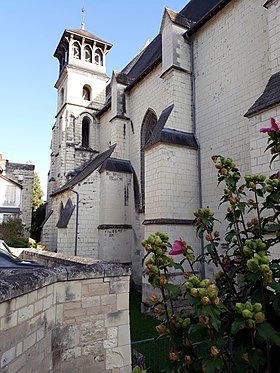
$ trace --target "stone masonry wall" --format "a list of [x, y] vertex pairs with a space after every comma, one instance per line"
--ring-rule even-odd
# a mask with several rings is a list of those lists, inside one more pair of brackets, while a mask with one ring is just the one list
[[129, 314], [129, 286], [130, 272], [128, 268], [119, 265], [99, 262], [77, 257], [73, 258], [51, 253], [37, 253], [25, 252], [23, 257], [39, 261], [53, 268], [46, 268], [34, 270], [19, 270], [2, 271], [0, 278], [0, 328], [1, 332], [0, 347], [0, 371], [4, 373], [67, 373], [91, 372], [106, 373], [127, 373], [131, 371]]
[[251, 173], [251, 166], [250, 139], [249, 120], [243, 116], [249, 108], [262, 93], [270, 75], [268, 56], [269, 41], [268, 37], [267, 10], [263, 7], [264, 1], [260, 0], [253, 1], [243, 0], [239, 0], [231, 2], [221, 11], [202, 27], [193, 37], [194, 51], [194, 68], [196, 95], [196, 116], [197, 134], [201, 149], [202, 171], [201, 169], [203, 204], [217, 211], [217, 219], [224, 219], [223, 207], [218, 208], [222, 186], [217, 187], [216, 173], [211, 157], [216, 154], [220, 154], [232, 157], [241, 168], [241, 173]]

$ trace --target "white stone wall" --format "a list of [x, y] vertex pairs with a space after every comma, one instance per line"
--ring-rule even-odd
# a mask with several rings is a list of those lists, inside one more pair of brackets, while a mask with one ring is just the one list
[[216, 173], [210, 156], [220, 154], [232, 157], [240, 167], [243, 174], [251, 172], [250, 131], [250, 125], [248, 119], [243, 116], [249, 108], [261, 94], [271, 74], [268, 63], [268, 51], [269, 43], [268, 38], [267, 11], [263, 6], [263, 0], [250, 1], [244, 0], [239, 0], [230, 3], [197, 32], [194, 36], [194, 66], [196, 97], [195, 105], [196, 111], [196, 122], [198, 139], [201, 146], [202, 174], [202, 185], [203, 205], [218, 211], [217, 217], [223, 219], [223, 207], [218, 208], [222, 186], [217, 188]]
[[145, 200], [146, 204], [145, 213], [146, 219], [170, 218], [175, 219], [194, 219], [193, 213], [198, 207], [197, 176], [197, 155], [196, 150], [190, 149], [184, 147], [162, 144], [153, 146], [145, 151]]
[[[1, 295], [0, 308], [0, 371], [4, 373], [64, 373], [68, 372], [83, 373], [97, 372], [110, 373], [131, 373], [131, 358], [129, 312], [129, 275], [123, 275], [124, 271], [117, 271], [117, 277], [112, 267], [104, 274], [90, 272], [80, 272], [76, 278], [74, 269], [75, 261], [70, 272], [74, 277], [72, 281], [67, 280], [67, 273], [66, 266], [60, 266], [60, 270], [50, 269], [43, 269], [45, 277], [40, 278], [36, 271], [31, 275], [26, 274], [19, 274], [19, 282], [22, 275], [24, 283], [24, 291], [13, 286], [6, 300], [3, 294], [3, 286], [8, 287], [9, 279], [7, 275], [5, 286], [0, 280]], [[30, 278], [34, 276], [32, 285]]]

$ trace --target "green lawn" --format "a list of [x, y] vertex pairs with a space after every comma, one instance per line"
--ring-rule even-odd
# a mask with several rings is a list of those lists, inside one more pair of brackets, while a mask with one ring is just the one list
[[133, 290], [130, 293], [130, 314], [131, 336], [131, 340], [136, 341], [155, 337], [159, 336], [155, 329], [156, 325], [160, 324], [160, 321], [146, 314], [141, 313], [141, 294]]

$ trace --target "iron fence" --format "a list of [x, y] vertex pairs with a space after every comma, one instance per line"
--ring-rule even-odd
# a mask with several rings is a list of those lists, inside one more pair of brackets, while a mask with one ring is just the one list
[[132, 355], [132, 367], [138, 366], [142, 369], [146, 369], [148, 373], [159, 373], [166, 367], [170, 344], [168, 336], [163, 338], [151, 338], [143, 340], [135, 341], [131, 343]]

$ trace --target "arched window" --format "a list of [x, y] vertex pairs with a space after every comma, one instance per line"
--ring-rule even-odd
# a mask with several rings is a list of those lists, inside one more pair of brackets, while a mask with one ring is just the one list
[[62, 106], [64, 102], [64, 88], [62, 88], [60, 92], [60, 105]]
[[92, 63], [92, 51], [90, 47], [88, 46], [86, 46], [84, 50], [85, 56], [85, 61], [91, 63]]
[[141, 145], [140, 154], [141, 160], [140, 158], [141, 166], [141, 207], [143, 211], [145, 208], [145, 159], [144, 148], [151, 136], [156, 125], [157, 121], [157, 117], [155, 113], [152, 109], [148, 109], [145, 115], [142, 123], [141, 132]]
[[95, 64], [103, 66], [103, 54], [101, 50], [100, 49], [96, 49], [95, 54]]
[[90, 125], [90, 121], [88, 117], [84, 117], [82, 121], [82, 147], [88, 148], [89, 146], [89, 135]]
[[87, 85], [86, 84], [83, 88], [83, 94], [82, 96], [83, 100], [87, 100], [90, 101], [91, 97], [91, 88]]
[[81, 59], [81, 50], [80, 46], [78, 42], [74, 42], [72, 47], [73, 53], [73, 57], [77, 59]]

